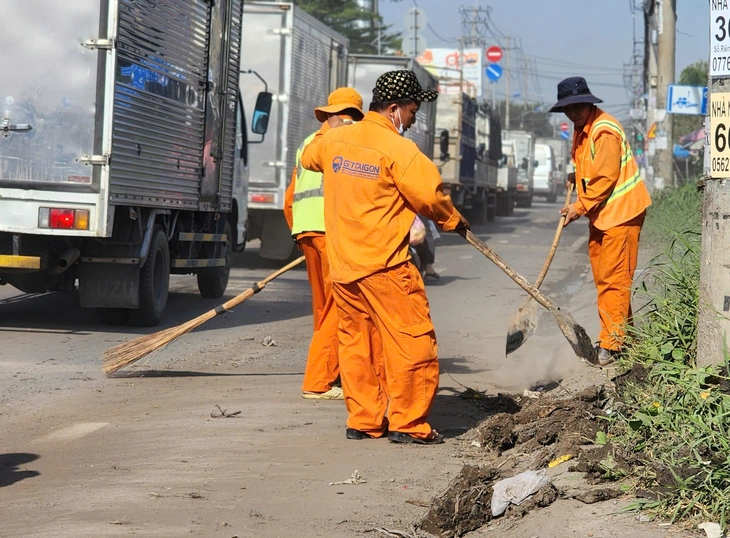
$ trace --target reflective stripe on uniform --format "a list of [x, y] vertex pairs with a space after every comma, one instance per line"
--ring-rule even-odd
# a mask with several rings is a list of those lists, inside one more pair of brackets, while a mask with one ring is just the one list
[[324, 197], [324, 191], [323, 186], [315, 189], [311, 189], [304, 191], [299, 192], [295, 192], [294, 197], [294, 202], [296, 202], [310, 198], [317, 197]]
[[607, 201], [608, 204], [623, 196], [636, 187], [639, 183], [643, 181], [640, 174], [639, 170], [633, 176], [625, 181], [625, 182], [615, 189]]

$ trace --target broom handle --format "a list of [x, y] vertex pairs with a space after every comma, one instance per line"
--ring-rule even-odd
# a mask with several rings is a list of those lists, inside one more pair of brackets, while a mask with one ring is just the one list
[[[534, 285], [536, 289], [540, 287], [546, 276], [556, 252], [565, 222], [566, 215], [562, 214], [549, 252], [541, 271]], [[567, 208], [570, 204], [574, 187], [574, 183], [571, 182], [568, 188], [565, 203], [563, 207]]]
[[229, 311], [252, 296], [264, 289], [268, 283], [305, 261], [305, 256], [301, 256], [301, 257], [292, 262], [258, 282], [252, 287], [221, 305], [216, 308], [215, 311], [216, 315], [219, 315]]
[[483, 242], [474, 235], [470, 230], [462, 229], [457, 231], [463, 237], [496, 265], [521, 287], [527, 292], [540, 304], [548, 310], [557, 310], [558, 306], [554, 303], [523, 277], [506, 264], [502, 259]]

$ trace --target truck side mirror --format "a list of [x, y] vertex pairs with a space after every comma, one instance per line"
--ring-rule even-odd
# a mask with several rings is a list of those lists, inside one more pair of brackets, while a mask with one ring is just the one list
[[528, 166], [528, 161], [527, 157], [524, 157], [522, 160], [520, 168], [524, 170], [527, 170]]
[[450, 158], [449, 151], [448, 153], [450, 139], [448, 130], [445, 129], [440, 132], [440, 161], [448, 161]]
[[539, 162], [538, 160], [534, 160], [533, 163], [533, 167], [537, 167], [539, 166]]
[[269, 92], [260, 92], [257, 97], [255, 108], [253, 113], [251, 131], [256, 134], [264, 135], [267, 131], [270, 114], [273, 100], [273, 95]]

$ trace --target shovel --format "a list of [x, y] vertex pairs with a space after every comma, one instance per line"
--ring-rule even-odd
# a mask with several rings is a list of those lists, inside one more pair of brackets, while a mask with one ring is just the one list
[[590, 339], [585, 331], [573, 318], [568, 312], [561, 311], [555, 303], [544, 295], [524, 278], [511, 268], [494, 252], [484, 243], [480, 240], [469, 230], [462, 229], [458, 232], [472, 245], [488, 258], [553, 315], [561, 331], [568, 341], [577, 356], [593, 364], [597, 364], [597, 355]]
[[[532, 335], [536, 328], [538, 320], [537, 311], [537, 303], [529, 295], [513, 319], [508, 331], [506, 343], [506, 354], [508, 355], [516, 350]], [[541, 271], [534, 285], [535, 288], [539, 289], [548, 271], [558, 246], [559, 241], [564, 227], [565, 219], [565, 215], [562, 215], [559, 221], [551, 247]], [[574, 184], [570, 183], [567, 192], [564, 208], [568, 207], [571, 201]]]

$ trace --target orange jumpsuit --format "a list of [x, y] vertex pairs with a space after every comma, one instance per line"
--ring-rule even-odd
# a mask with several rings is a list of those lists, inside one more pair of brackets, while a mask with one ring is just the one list
[[[313, 323], [314, 327], [312, 339], [310, 343], [302, 387], [302, 391], [318, 393], [327, 392], [339, 376], [338, 345], [337, 327], [338, 323], [336, 310], [332, 293], [332, 285], [329, 273], [329, 264], [327, 255], [325, 234], [323, 230], [301, 232], [295, 239], [305, 257], [308, 277], [312, 292]], [[296, 185], [298, 162], [285, 194], [284, 215], [290, 229], [294, 226], [293, 204]], [[330, 126], [324, 122], [320, 132], [326, 132]]]
[[579, 200], [573, 205], [576, 212], [589, 218], [589, 253], [593, 275], [597, 290], [597, 303], [601, 326], [599, 337], [601, 347], [611, 350], [619, 350], [623, 344], [626, 324], [631, 322], [631, 289], [637, 262], [640, 232], [647, 208], [651, 203], [650, 197], [634, 160], [629, 143], [621, 126], [613, 117], [596, 107], [587, 124], [573, 135], [573, 158], [576, 169], [576, 184]]
[[[378, 113], [370, 112], [357, 124], [332, 130], [311, 142], [302, 155], [302, 166], [324, 173], [325, 219], [328, 237], [327, 246], [334, 295], [339, 317], [340, 369], [348, 414], [347, 426], [379, 438], [387, 429], [410, 434], [418, 438], [428, 438], [433, 430], [427, 420], [438, 386], [439, 374], [436, 339], [421, 275], [409, 261], [408, 241], [410, 228], [417, 212], [434, 221], [446, 231], [454, 230], [462, 219], [449, 197], [443, 194], [440, 174], [434, 164], [410, 141], [399, 135], [390, 121]], [[371, 331], [373, 325], [382, 340], [384, 355], [381, 363], [373, 350]], [[385, 376], [377, 374], [382, 366]]]

